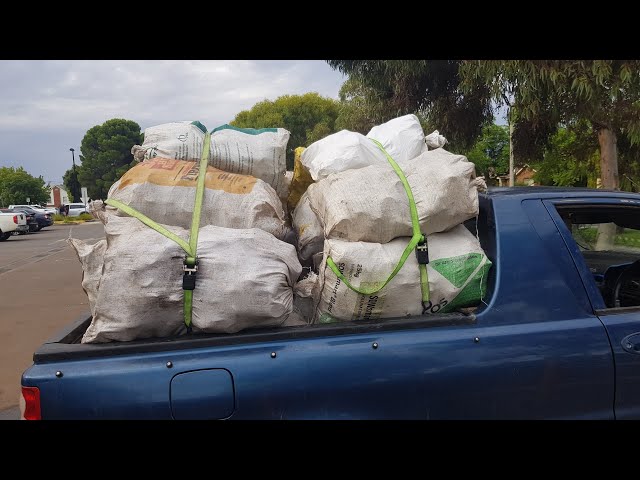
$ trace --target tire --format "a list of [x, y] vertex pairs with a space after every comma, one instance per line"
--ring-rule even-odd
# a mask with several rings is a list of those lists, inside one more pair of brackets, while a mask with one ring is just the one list
[[0, 231], [0, 241], [5, 241], [10, 238], [11, 234], [11, 232], [5, 233], [1, 233]]

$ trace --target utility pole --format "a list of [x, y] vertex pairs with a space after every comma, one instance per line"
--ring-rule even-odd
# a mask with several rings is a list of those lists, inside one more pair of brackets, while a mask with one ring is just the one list
[[73, 179], [72, 192], [70, 192], [73, 197], [73, 201], [79, 201], [80, 193], [79, 183], [78, 181], [75, 161], [74, 148], [70, 148], [71, 153], [72, 151], [73, 173]]

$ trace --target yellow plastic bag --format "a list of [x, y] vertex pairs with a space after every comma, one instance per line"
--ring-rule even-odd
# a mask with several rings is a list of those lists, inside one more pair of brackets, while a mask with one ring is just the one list
[[293, 212], [301, 197], [307, 189], [310, 184], [314, 182], [306, 167], [302, 164], [300, 159], [305, 147], [299, 147], [295, 149], [294, 166], [293, 176], [287, 201], [289, 212]]

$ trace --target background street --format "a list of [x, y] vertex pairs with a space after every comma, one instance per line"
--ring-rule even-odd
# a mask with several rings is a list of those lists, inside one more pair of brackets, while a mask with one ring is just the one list
[[19, 415], [20, 380], [23, 372], [31, 363], [34, 350], [52, 335], [85, 312], [89, 311], [87, 298], [81, 286], [82, 268], [73, 249], [67, 244], [66, 239], [70, 236], [93, 243], [104, 237], [103, 225], [97, 221], [76, 225], [53, 225], [33, 234], [14, 236], [0, 244], [0, 420], [17, 419]]

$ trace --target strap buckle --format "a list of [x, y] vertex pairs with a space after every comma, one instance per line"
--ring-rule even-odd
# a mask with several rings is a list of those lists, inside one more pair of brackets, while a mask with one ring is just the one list
[[197, 264], [190, 266], [185, 262], [183, 265], [183, 272], [185, 272], [185, 275], [195, 275], [198, 270], [198, 268]]
[[426, 240], [424, 242], [417, 245], [416, 248], [416, 255], [418, 263], [419, 264], [425, 265], [429, 263], [429, 259], [428, 248]]
[[198, 270], [197, 259], [193, 265], [188, 264], [186, 257], [183, 264], [183, 290], [194, 290], [196, 283], [196, 274]]

